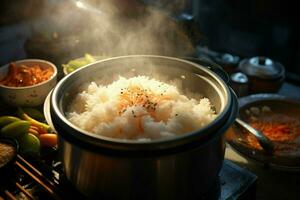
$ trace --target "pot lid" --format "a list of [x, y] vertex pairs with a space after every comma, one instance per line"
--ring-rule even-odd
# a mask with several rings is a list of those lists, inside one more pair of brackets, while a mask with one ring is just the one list
[[261, 78], [266, 79], [274, 79], [285, 76], [284, 75], [284, 66], [279, 63], [274, 61], [269, 58], [265, 57], [252, 57], [254, 58], [246, 59], [242, 60], [239, 66], [240, 70], [247, 75]]
[[219, 54], [215, 59], [217, 60], [215, 61], [222, 64], [226, 64], [237, 65], [238, 63], [240, 58], [238, 56], [234, 56], [230, 54], [226, 53], [222, 54]]
[[245, 84], [248, 82], [248, 78], [244, 73], [239, 72], [232, 74], [230, 77], [232, 82], [236, 83]]

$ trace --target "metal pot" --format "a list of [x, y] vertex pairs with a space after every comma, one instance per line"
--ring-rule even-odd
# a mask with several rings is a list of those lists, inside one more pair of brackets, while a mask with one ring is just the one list
[[266, 57], [252, 57], [254, 58], [246, 59], [242, 60], [239, 65], [239, 70], [245, 74], [249, 77], [249, 92], [252, 93], [268, 93], [272, 92], [274, 93], [278, 92], [284, 81], [285, 77], [285, 69], [283, 65], [278, 62], [276, 62]]
[[[201, 65], [184, 60], [175, 58], [158, 56], [123, 56], [100, 61], [89, 65], [70, 74], [61, 80], [52, 92], [50, 110], [53, 123], [59, 134], [59, 150], [64, 169], [68, 180], [81, 192], [90, 198], [113, 199], [201, 199], [213, 185], [217, 178], [223, 162], [225, 149], [223, 134], [234, 121], [238, 111], [237, 99], [235, 95], [219, 76], [206, 67], [215, 67], [205, 62]], [[176, 79], [182, 79], [182, 87], [192, 92], [200, 93], [204, 96], [209, 98], [214, 106], [218, 116], [213, 122], [200, 129], [174, 138], [149, 141], [126, 141], [92, 134], [81, 129], [72, 124], [66, 119], [65, 114], [68, 104], [78, 92], [78, 87], [87, 82], [94, 81], [107, 84], [117, 79], [119, 75], [127, 77], [138, 75], [146, 75], [164, 81]]]

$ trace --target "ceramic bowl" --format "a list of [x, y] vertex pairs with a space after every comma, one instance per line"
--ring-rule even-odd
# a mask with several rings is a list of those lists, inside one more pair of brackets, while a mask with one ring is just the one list
[[[45, 99], [48, 94], [57, 83], [57, 70], [56, 66], [52, 63], [45, 60], [35, 59], [25, 59], [23, 60], [16, 61], [14, 62], [18, 68], [21, 64], [28, 66], [38, 65], [43, 68], [52, 68], [53, 72], [52, 76], [47, 80], [37, 84], [31, 86], [19, 87], [15, 87], [0, 85], [0, 96], [3, 101], [11, 105], [16, 106], [38, 106], [43, 104]], [[7, 74], [9, 69], [9, 64], [0, 67], [0, 80], [4, 78]]]

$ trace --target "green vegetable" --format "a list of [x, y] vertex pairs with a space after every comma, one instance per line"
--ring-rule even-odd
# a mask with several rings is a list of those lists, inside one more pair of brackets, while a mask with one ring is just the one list
[[74, 67], [76, 68], [76, 69], [83, 66], [89, 64], [87, 63], [90, 63], [85, 60], [72, 60], [67, 64]]
[[40, 150], [40, 142], [38, 138], [34, 135], [30, 133], [22, 136], [19, 140], [20, 152], [22, 153], [26, 153], [39, 154]]
[[24, 111], [21, 107], [18, 107], [18, 109], [17, 113], [20, 118], [27, 121], [28, 122], [29, 122], [34, 125], [42, 128], [49, 132], [51, 132], [51, 127], [49, 125], [36, 120], [31, 117], [26, 113]]
[[38, 110], [33, 108], [27, 107], [23, 107], [25, 108], [22, 108], [25, 113], [27, 114], [31, 117], [37, 120], [43, 121], [44, 120], [45, 120], [43, 113], [42, 113]]
[[102, 59], [106, 57], [104, 56], [99, 56], [95, 57], [91, 55], [86, 53], [84, 56], [84, 57], [72, 60], [71, 60], [66, 64], [62, 64], [62, 67], [65, 68], [66, 72], [69, 73], [70, 73], [79, 68], [96, 61]]
[[70, 73], [74, 71], [76, 69], [74, 67], [66, 65], [63, 64], [63, 67], [65, 67], [67, 71], [67, 73]]
[[20, 119], [16, 117], [12, 116], [1, 116], [0, 119], [0, 127], [4, 127], [6, 125], [16, 121], [19, 121]]
[[96, 59], [92, 56], [89, 54], [85, 54], [85, 58], [88, 63], [91, 63], [96, 61]]
[[1, 136], [8, 138], [17, 138], [23, 135], [27, 134], [30, 127], [30, 122], [24, 120], [20, 120], [11, 123], [5, 126], [1, 129]]

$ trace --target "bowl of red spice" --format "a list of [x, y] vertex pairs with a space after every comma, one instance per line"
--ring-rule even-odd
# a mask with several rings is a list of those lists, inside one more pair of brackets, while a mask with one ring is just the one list
[[226, 134], [226, 142], [238, 153], [251, 161], [255, 161], [276, 169], [285, 170], [300, 171], [300, 100], [290, 97], [276, 94], [266, 93], [261, 94], [256, 94], [243, 97], [239, 99], [239, 117], [256, 129], [263, 133], [274, 145], [274, 150], [273, 155], [269, 155], [264, 151], [255, 137], [251, 134], [238, 126], [233, 125]]
[[56, 84], [57, 80], [57, 70], [56, 66], [52, 63], [45, 60], [35, 59], [25, 59], [23, 60], [15, 61], [0, 67], [0, 96], [3, 101], [11, 105], [16, 106], [38, 106], [43, 104], [45, 99], [49, 93]]

